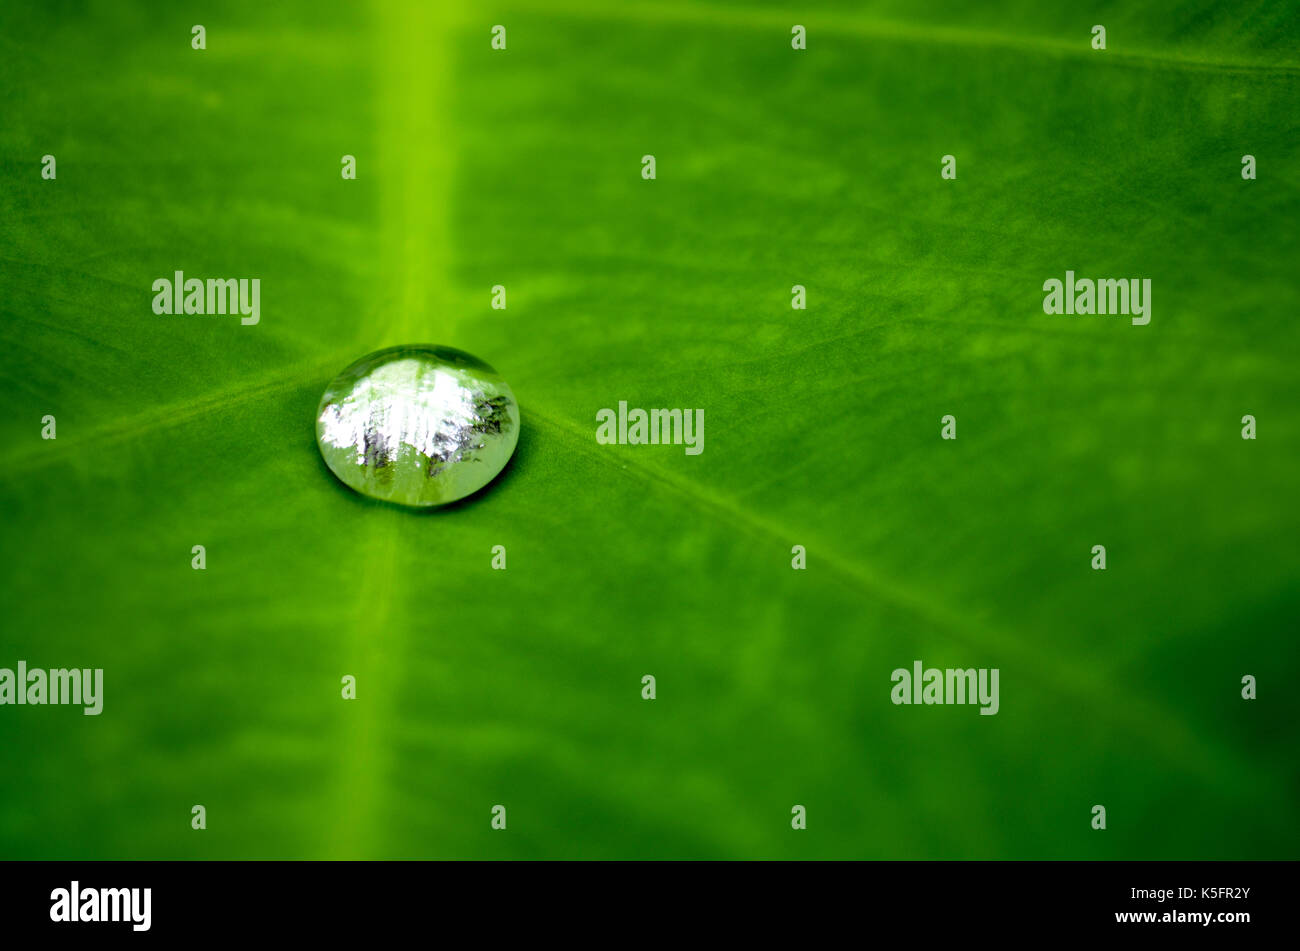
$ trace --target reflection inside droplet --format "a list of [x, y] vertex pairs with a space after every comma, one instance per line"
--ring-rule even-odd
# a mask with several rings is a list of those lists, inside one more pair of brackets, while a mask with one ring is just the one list
[[363, 357], [336, 377], [323, 394], [317, 413], [317, 444], [327, 465], [342, 482], [365, 495], [404, 505], [425, 507], [445, 504], [466, 497], [489, 483], [505, 466], [517, 445], [520, 415], [511, 389], [489, 365], [462, 351], [431, 344], [388, 348]]

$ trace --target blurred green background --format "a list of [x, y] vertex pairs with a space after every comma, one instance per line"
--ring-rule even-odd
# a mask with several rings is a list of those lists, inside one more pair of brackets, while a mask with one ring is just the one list
[[[0, 6], [0, 345], [3, 559], [0, 666], [104, 667], [106, 707], [97, 719], [71, 707], [0, 707], [0, 857], [35, 858], [817, 858], [1293, 858], [1300, 857], [1298, 477], [1298, 15], [1293, 2], [1040, 3], [577, 3], [14, 3]], [[362, 353], [405, 341], [465, 348], [498, 367], [520, 399], [525, 425], [513, 465], [487, 493], [449, 510], [421, 515], [362, 500], [332, 479], [314, 448], [313, 411], [327, 380]], [[1002, 711], [891, 705], [889, 672], [918, 658], [930, 666], [1000, 667]], [[1044, 316], [1041, 283], [1065, 273], [1153, 280], [1152, 322]], [[180, 268], [190, 277], [260, 277], [262, 321], [153, 315], [151, 282]], [[704, 407], [706, 448], [597, 446], [594, 413], [623, 399], [638, 407]], [[1089, 570], [1092, 545], [1108, 546], [1108, 571]], [[940, 180], [941, 155], [957, 156], [958, 180]], [[1240, 699], [1241, 675], [1258, 677], [1259, 699]], [[207, 807], [208, 830], [190, 830], [191, 805]], [[940, 441], [940, 417], [952, 413], [960, 438]], [[790, 830], [792, 805], [807, 806], [808, 830]], [[808, 310], [791, 310], [791, 285], [807, 286]], [[1090, 49], [1092, 24], [1107, 26], [1107, 51]], [[358, 677], [358, 700], [340, 699], [342, 675]], [[341, 155], [356, 155], [358, 179], [340, 179]], [[808, 27], [807, 51], [790, 49], [794, 23]], [[1239, 438], [1245, 413], [1258, 417], [1258, 440]], [[791, 546], [807, 546], [807, 571], [791, 570]], [[39, 438], [44, 414], [57, 416], [57, 441]], [[658, 677], [658, 700], [640, 699], [645, 673]], [[507, 50], [490, 49], [492, 25], [507, 26]], [[488, 306], [496, 283], [508, 287], [508, 310]], [[1108, 807], [1108, 830], [1089, 828], [1096, 803]], [[507, 831], [488, 825], [496, 803], [508, 807]], [[1258, 158], [1258, 181], [1239, 175], [1245, 153]], [[489, 568], [496, 544], [507, 546], [508, 571]], [[190, 569], [194, 544], [207, 546], [207, 570]], [[645, 153], [657, 156], [657, 181], [640, 178]], [[57, 156], [57, 180], [40, 179], [45, 153]], [[206, 26], [207, 50], [190, 48], [193, 24]]]

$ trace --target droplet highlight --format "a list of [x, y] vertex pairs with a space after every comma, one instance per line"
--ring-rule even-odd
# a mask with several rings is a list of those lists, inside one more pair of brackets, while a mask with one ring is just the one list
[[409, 345], [380, 350], [358, 360], [339, 374], [324, 391], [316, 416], [317, 443], [326, 465], [344, 484], [366, 496], [406, 506], [424, 508], [448, 504], [469, 496], [490, 483], [505, 467], [518, 443], [520, 412], [511, 388], [490, 365], [463, 351], [436, 345]]

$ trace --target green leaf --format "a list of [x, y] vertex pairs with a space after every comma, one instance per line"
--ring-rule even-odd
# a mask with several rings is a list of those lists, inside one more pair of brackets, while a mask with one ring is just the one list
[[[27, 858], [437, 857], [1294, 858], [1297, 700], [1297, 284], [1297, 12], [1286, 2], [1105, 4], [1089, 12], [1025, 2], [759, 5], [507, 2], [496, 6], [231, 3], [199, 14], [140, 5], [7, 5], [1, 13], [0, 237], [3, 571], [0, 665], [104, 668], [104, 713], [54, 706], [0, 706], [0, 855]], [[497, 367], [519, 398], [524, 427], [503, 478], [468, 502], [425, 515], [366, 501], [332, 478], [314, 446], [313, 411], [328, 380], [359, 356], [387, 345], [428, 342], [466, 349]], [[1042, 283], [1065, 273], [1152, 280], [1152, 322], [1044, 315]], [[151, 284], [174, 273], [261, 279], [261, 321], [153, 314]], [[1001, 707], [892, 705], [890, 673], [920, 658], [926, 666], [1000, 669]], [[705, 409], [705, 447], [598, 445], [595, 413], [618, 404]], [[206, 17], [207, 50], [190, 49], [188, 20]], [[808, 27], [808, 50], [790, 49], [792, 24]], [[1240, 699], [1244, 674], [1259, 678], [1259, 700]], [[1257, 156], [1258, 180], [1241, 179], [1241, 155]], [[1090, 49], [1094, 22], [1108, 27], [1107, 50]], [[208, 829], [190, 829], [191, 805], [206, 806]], [[808, 831], [790, 829], [793, 805], [807, 807]], [[1088, 826], [1096, 803], [1108, 807], [1106, 832]], [[1258, 439], [1240, 439], [1242, 415], [1258, 418]], [[342, 155], [357, 156], [357, 180], [340, 178]], [[489, 307], [494, 284], [508, 288], [507, 310]], [[507, 806], [508, 829], [490, 828], [493, 805]], [[489, 46], [496, 23], [508, 26], [508, 49]], [[946, 414], [957, 417], [958, 440], [939, 439]], [[807, 310], [791, 309], [792, 285], [807, 287]], [[1094, 544], [1108, 550], [1106, 571], [1089, 568]], [[57, 156], [57, 180], [40, 178], [45, 153]]]

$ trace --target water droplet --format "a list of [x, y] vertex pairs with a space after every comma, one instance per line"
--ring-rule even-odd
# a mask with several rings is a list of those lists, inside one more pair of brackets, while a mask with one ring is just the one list
[[344, 484], [365, 495], [406, 506], [427, 507], [453, 502], [480, 490], [499, 474], [513, 454], [519, 435], [520, 413], [512, 391], [491, 366], [463, 351], [432, 345], [390, 347], [365, 356], [341, 372], [324, 391], [317, 413], [317, 444], [327, 465]]

